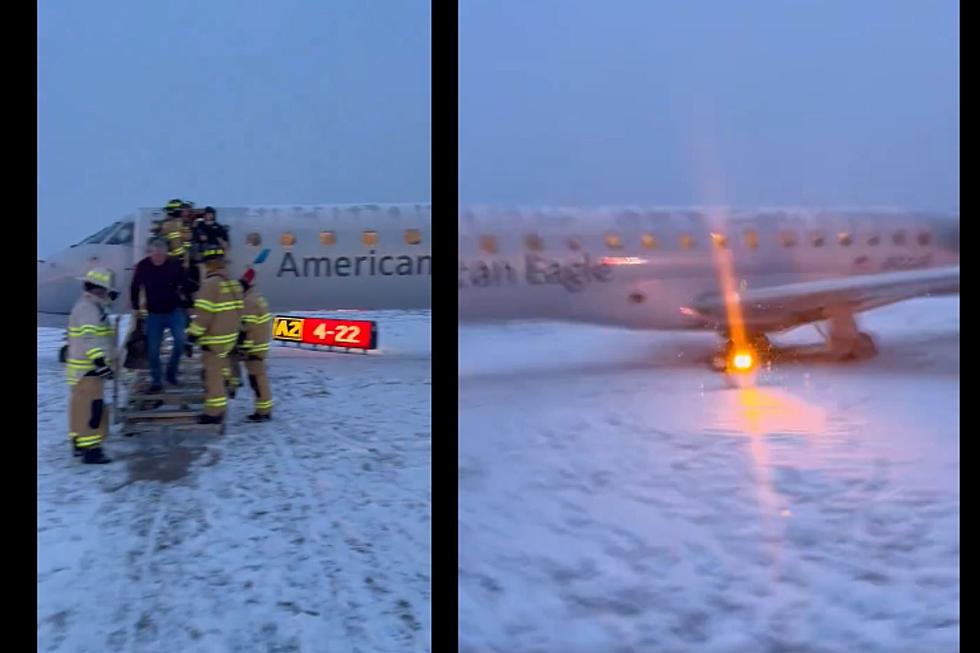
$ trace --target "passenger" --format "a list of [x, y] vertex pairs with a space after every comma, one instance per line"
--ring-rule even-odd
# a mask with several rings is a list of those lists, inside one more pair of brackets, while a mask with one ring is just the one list
[[145, 294], [147, 351], [152, 382], [146, 392], [152, 394], [162, 391], [162, 376], [160, 353], [165, 329], [169, 329], [174, 342], [166, 373], [166, 379], [169, 384], [177, 386], [180, 359], [183, 352], [184, 334], [186, 319], [184, 306], [188, 303], [187, 297], [188, 291], [185, 273], [179, 261], [172, 257], [168, 257], [167, 242], [158, 238], [151, 241], [149, 255], [138, 263], [135, 269], [130, 290], [131, 305], [139, 320], [143, 319], [140, 303], [140, 290]]
[[228, 252], [229, 248], [229, 236], [227, 227], [218, 223], [216, 219], [216, 210], [209, 206], [204, 209], [203, 218], [196, 223], [194, 229], [194, 241], [197, 246], [203, 249], [212, 248], [220, 248]]

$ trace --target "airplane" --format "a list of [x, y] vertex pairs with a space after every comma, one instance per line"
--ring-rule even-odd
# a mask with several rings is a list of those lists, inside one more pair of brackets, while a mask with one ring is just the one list
[[[229, 227], [229, 272], [237, 279], [249, 265], [256, 271], [256, 280], [274, 312], [330, 309], [391, 310], [429, 309], [431, 300], [431, 204], [364, 204], [305, 206], [216, 207], [218, 222]], [[37, 263], [37, 326], [67, 328], [69, 314], [81, 291], [80, 278], [95, 265], [113, 270], [121, 294], [114, 309], [124, 312], [130, 309], [128, 291], [134, 267], [145, 256], [153, 223], [165, 217], [162, 209], [142, 209], [97, 231], [94, 235]]]
[[573, 208], [507, 209], [459, 208], [458, 310], [460, 322], [536, 319], [593, 323], [634, 329], [715, 331], [724, 343], [710, 363], [717, 371], [748, 372], [776, 354], [768, 336], [810, 323], [828, 322], [823, 349], [835, 359], [864, 358], [877, 354], [875, 340], [858, 329], [855, 316], [864, 311], [924, 295], [959, 294], [959, 214], [879, 210], [842, 210], [690, 208]]

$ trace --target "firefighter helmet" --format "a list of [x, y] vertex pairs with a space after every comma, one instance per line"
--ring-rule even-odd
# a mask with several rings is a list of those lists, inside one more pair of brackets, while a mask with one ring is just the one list
[[85, 276], [80, 278], [79, 280], [105, 289], [110, 292], [116, 292], [114, 285], [114, 275], [113, 271], [107, 268], [97, 267], [88, 271]]

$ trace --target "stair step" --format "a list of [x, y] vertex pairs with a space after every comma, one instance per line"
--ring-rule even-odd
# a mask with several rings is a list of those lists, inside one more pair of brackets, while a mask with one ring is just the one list
[[136, 392], [131, 392], [128, 396], [131, 401], [155, 400], [159, 400], [167, 402], [181, 401], [194, 402], [203, 402], [205, 394], [203, 387], [199, 389], [192, 389], [173, 392], [152, 393]]
[[196, 419], [201, 412], [197, 410], [145, 410], [141, 411], [134, 411], [125, 413], [124, 417], [126, 421], [141, 420], [153, 420]]

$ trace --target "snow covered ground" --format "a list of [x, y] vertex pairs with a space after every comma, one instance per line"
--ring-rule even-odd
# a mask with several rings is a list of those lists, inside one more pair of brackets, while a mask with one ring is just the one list
[[[543, 324], [459, 328], [459, 627], [461, 652], [481, 652], [835, 652], [942, 653], [959, 651], [959, 299], [942, 298], [910, 302], [865, 315], [861, 323], [878, 337], [881, 354], [876, 360], [847, 364], [808, 362], [763, 373], [755, 389], [732, 389], [700, 362], [717, 344], [710, 335], [623, 332], [604, 328]], [[790, 333], [778, 342], [820, 342], [813, 328]]]
[[246, 651], [413, 652], [430, 650], [430, 414], [430, 314], [426, 312], [357, 314], [379, 322], [381, 353], [368, 356], [274, 348], [270, 374], [276, 406], [273, 423], [258, 425], [243, 423], [253, 400], [247, 389], [232, 404], [227, 435], [217, 441], [187, 440], [173, 447], [164, 442], [117, 438], [106, 444], [114, 465], [88, 468], [71, 459], [66, 431], [66, 386], [57, 356], [61, 333], [38, 328], [37, 488], [38, 552], [38, 650], [66, 652], [189, 652]]

